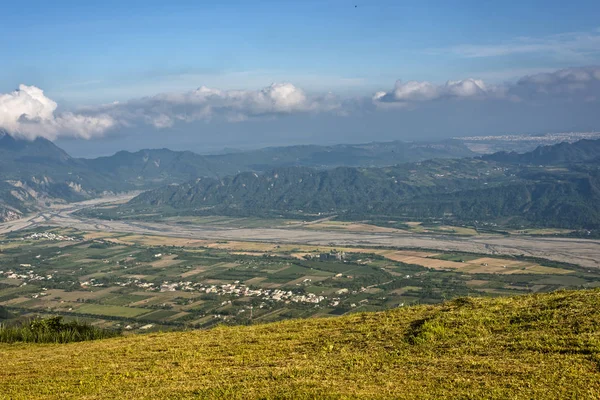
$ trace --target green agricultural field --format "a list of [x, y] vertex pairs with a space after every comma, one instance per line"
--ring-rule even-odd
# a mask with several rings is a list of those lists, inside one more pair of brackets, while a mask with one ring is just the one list
[[460, 296], [481, 296], [488, 297], [600, 286], [600, 271], [583, 269], [573, 265], [534, 259], [412, 249], [393, 249], [319, 246], [252, 242], [197, 241], [191, 246], [163, 246], [160, 237], [113, 233], [106, 235], [78, 233], [79, 240], [66, 242], [21, 240], [20, 236], [0, 238], [6, 244], [0, 262], [0, 305], [19, 315], [61, 315], [67, 318], [85, 315], [104, 327], [119, 328], [129, 324], [135, 330], [152, 320], [154, 324], [170, 329], [203, 328], [216, 324], [247, 324], [253, 321], [274, 321], [298, 317], [333, 316], [366, 310], [381, 311], [401, 305], [437, 303]]
[[76, 313], [83, 314], [88, 314], [100, 316], [119, 317], [132, 318], [146, 313], [150, 310], [139, 308], [106, 305], [98, 304], [84, 304], [75, 310]]
[[179, 313], [177, 311], [163, 310], [159, 310], [144, 315], [142, 319], [146, 320], [163, 321]]
[[149, 299], [153, 296], [148, 295], [148, 296], [130, 294], [126, 295], [119, 295], [112, 297], [102, 298], [102, 304], [109, 305], [120, 306], [124, 306], [133, 303], [148, 299]]

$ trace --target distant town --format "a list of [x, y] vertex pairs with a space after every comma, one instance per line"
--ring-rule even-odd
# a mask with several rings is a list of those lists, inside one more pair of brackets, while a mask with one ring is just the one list
[[537, 141], [542, 142], [545, 144], [551, 144], [563, 142], [573, 142], [584, 139], [600, 139], [600, 132], [593, 131], [591, 132], [569, 132], [538, 134], [512, 134], [498, 135], [478, 136], [454, 137], [453, 139], [465, 141]]

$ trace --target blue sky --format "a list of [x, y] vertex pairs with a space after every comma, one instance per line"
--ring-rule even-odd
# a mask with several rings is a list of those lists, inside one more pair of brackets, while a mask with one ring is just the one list
[[[204, 86], [227, 91], [232, 89], [255, 91], [275, 83], [291, 82], [308, 96], [334, 93], [341, 100], [370, 98], [378, 91], [390, 92], [397, 80], [427, 82], [442, 86], [447, 80], [481, 79], [488, 85], [512, 84], [524, 76], [570, 68], [600, 66], [600, 1], [513, 1], [493, 2], [471, 1], [232, 1], [111, 1], [33, 1], [3, 5], [0, 21], [4, 34], [0, 36], [0, 52], [4, 55], [0, 72], [0, 93], [10, 93], [21, 84], [43, 88], [45, 96], [59, 104], [56, 113], [117, 101], [123, 102], [163, 93], [183, 93]], [[177, 122], [167, 128], [181, 132], [181, 143], [189, 143], [191, 134], [199, 129], [195, 120], [187, 128]], [[109, 129], [109, 135], [122, 135], [145, 130], [120, 123]], [[369, 113], [365, 118], [377, 125], [392, 117]], [[312, 130], [310, 122], [324, 117], [306, 116], [302, 124], [304, 130]], [[209, 136], [218, 124], [203, 124], [201, 130]], [[249, 123], [249, 130], [270, 125], [261, 121]], [[343, 134], [335, 131], [330, 138], [343, 140]], [[564, 121], [563, 125], [577, 127], [577, 122]], [[402, 115], [408, 112], [404, 109], [394, 113]], [[119, 145], [113, 138], [104, 141]], [[597, 122], [590, 116], [589, 125]], [[160, 138], [151, 142], [160, 145]], [[232, 131], [243, 130], [237, 125]]]

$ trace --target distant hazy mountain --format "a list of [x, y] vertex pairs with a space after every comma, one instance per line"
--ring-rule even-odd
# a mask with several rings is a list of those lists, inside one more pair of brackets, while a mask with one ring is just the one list
[[461, 158], [475, 155], [459, 141], [449, 140], [448, 141], [427, 143], [408, 143], [397, 141], [393, 142], [327, 146], [308, 145], [281, 147], [273, 147], [257, 150], [205, 156], [186, 151], [180, 152], [166, 149], [142, 150], [134, 153], [122, 151], [112, 156], [81, 161], [93, 169], [136, 185], [168, 181], [175, 183], [199, 177], [220, 177], [246, 171], [262, 172], [276, 167], [293, 166], [307, 166], [317, 168], [329, 168], [341, 166], [384, 166], [436, 158]]
[[570, 163], [576, 163], [600, 160], [600, 140], [584, 140], [573, 143], [563, 143], [547, 146], [539, 146], [533, 151], [521, 154], [516, 152], [500, 152], [489, 155], [482, 156], [482, 159], [500, 162], [518, 164], [545, 165], [552, 165]]

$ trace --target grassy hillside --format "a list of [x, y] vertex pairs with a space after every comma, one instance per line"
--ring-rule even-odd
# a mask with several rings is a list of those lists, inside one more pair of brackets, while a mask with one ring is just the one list
[[420, 306], [379, 313], [355, 314], [339, 318], [300, 320], [246, 327], [224, 327], [206, 331], [154, 334], [63, 345], [0, 344], [0, 359], [4, 360], [0, 374], [0, 397], [17, 398], [261, 398], [598, 398], [600, 394], [600, 302], [600, 289], [496, 299], [465, 298], [435, 306]]

